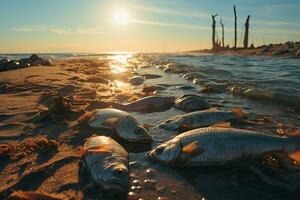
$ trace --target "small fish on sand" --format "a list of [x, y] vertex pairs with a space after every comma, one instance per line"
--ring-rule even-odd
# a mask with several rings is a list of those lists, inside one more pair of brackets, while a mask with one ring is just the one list
[[164, 111], [170, 109], [174, 104], [175, 97], [169, 96], [148, 96], [127, 104], [124, 104], [110, 103], [111, 106], [115, 108], [127, 111], [139, 112], [143, 113], [158, 112]]
[[98, 129], [102, 128], [111, 130], [116, 132], [119, 137], [131, 142], [151, 142], [152, 138], [144, 126], [138, 122], [138, 120], [128, 112], [111, 108], [104, 108], [102, 109], [97, 109], [91, 112], [86, 113], [77, 120], [79, 123], [86, 122], [91, 128]]
[[283, 151], [288, 154], [293, 154], [300, 150], [300, 132], [299, 132], [293, 136], [285, 137], [265, 134], [246, 130], [231, 128], [222, 128], [211, 127], [207, 128], [200, 128], [185, 132], [166, 142], [158, 146], [148, 153], [148, 156], [152, 159], [158, 162], [169, 165], [188, 166], [213, 165], [223, 165], [244, 158], [251, 157], [271, 152]]
[[142, 90], [142, 92], [148, 93], [158, 91], [165, 90], [166, 88], [166, 87], [159, 85], [147, 85], [149, 86], [144, 86]]
[[218, 123], [224, 122], [224, 121], [242, 117], [246, 115], [245, 114], [240, 108], [236, 108], [229, 111], [222, 111], [214, 109], [212, 109], [200, 111], [191, 112], [186, 114], [177, 115], [170, 118], [158, 125], [162, 128], [174, 130], [183, 129], [191, 129], [195, 128], [211, 126]]
[[145, 80], [142, 76], [133, 76], [133, 77], [129, 79], [129, 82], [130, 84], [135, 86], [143, 84]]
[[175, 104], [175, 108], [182, 110], [186, 112], [191, 112], [200, 110], [204, 110], [209, 108], [209, 103], [202, 97], [198, 95], [190, 94], [192, 95], [183, 95], [177, 98], [176, 97]]
[[95, 184], [101, 187], [105, 194], [114, 195], [124, 194], [128, 191], [129, 187], [129, 171], [128, 152], [118, 143], [112, 139], [108, 137], [102, 136], [96, 136], [88, 139], [84, 144], [80, 151], [81, 156], [82, 160], [82, 167], [89, 173], [90, 177]]

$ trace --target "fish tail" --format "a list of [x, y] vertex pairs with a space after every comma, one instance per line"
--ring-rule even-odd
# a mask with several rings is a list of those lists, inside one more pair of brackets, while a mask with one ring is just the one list
[[121, 104], [113, 102], [110, 102], [107, 104], [113, 108], [123, 110], [125, 110], [125, 106]]
[[290, 153], [289, 154], [290, 157], [299, 163], [300, 163], [300, 129], [297, 130], [293, 132], [288, 134], [290, 138], [294, 140], [296, 144], [296, 150]]
[[241, 118], [246, 116], [246, 113], [240, 108], [233, 108], [235, 109], [231, 109], [231, 110], [237, 118]]

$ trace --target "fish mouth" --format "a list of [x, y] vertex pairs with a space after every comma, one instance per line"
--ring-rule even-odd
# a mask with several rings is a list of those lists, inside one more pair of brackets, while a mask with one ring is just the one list
[[128, 186], [125, 185], [116, 181], [112, 181], [110, 182], [106, 182], [106, 183], [102, 185], [103, 189], [109, 193], [114, 194], [121, 194], [125, 193], [129, 190]]
[[161, 159], [160, 161], [156, 156], [153, 155], [156, 154], [152, 152], [154, 151], [151, 151], [147, 153], [147, 156], [152, 160], [156, 162], [162, 163]]

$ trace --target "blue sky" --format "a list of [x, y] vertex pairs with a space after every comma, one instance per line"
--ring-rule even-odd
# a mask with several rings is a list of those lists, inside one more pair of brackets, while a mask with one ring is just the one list
[[241, 45], [244, 22], [247, 15], [251, 14], [250, 25], [250, 41], [257, 45], [265, 43], [275, 43], [293, 40], [300, 40], [300, 26], [299, 22], [300, 14], [300, 1], [294, 0], [216, 0], [120, 0], [114, 0], [0, 0], [0, 53], [67, 52], [95, 52], [118, 51], [132, 51], [136, 52], [145, 51], [181, 51], [197, 49], [210, 48], [211, 42], [211, 14], [219, 13], [217, 27], [221, 17], [225, 23], [225, 43], [232, 45], [233, 41], [233, 5], [237, 5], [239, 36], [238, 43]]

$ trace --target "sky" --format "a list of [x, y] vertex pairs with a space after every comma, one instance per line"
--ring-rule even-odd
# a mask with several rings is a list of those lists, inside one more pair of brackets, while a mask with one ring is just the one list
[[182, 51], [211, 48], [211, 14], [219, 14], [217, 18], [217, 37], [221, 37], [219, 21], [221, 17], [225, 24], [225, 43], [232, 46], [234, 21], [233, 14], [233, 5], [237, 5], [238, 25], [238, 44], [242, 45], [244, 25], [247, 15], [251, 15], [250, 22], [250, 35], [249, 42], [257, 45], [300, 40], [300, 0], [295, 0], [0, 0], [0, 53], [53, 53], [82, 52], [91, 53], [127, 51], [132, 52], [159, 52]]

